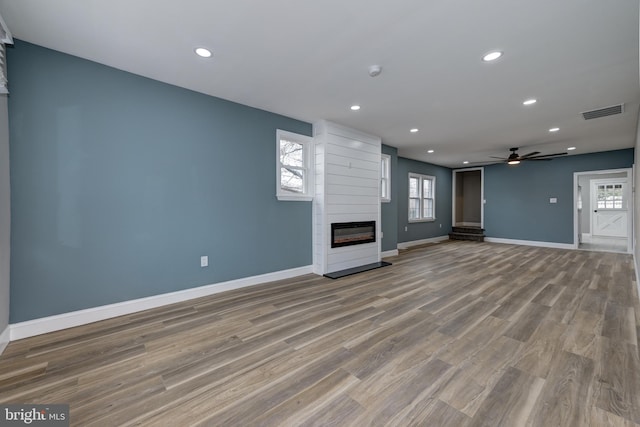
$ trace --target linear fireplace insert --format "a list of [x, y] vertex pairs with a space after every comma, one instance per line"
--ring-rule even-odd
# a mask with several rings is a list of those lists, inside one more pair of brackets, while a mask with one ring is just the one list
[[376, 225], [375, 221], [366, 221], [362, 222], [331, 223], [331, 248], [369, 243], [376, 241]]

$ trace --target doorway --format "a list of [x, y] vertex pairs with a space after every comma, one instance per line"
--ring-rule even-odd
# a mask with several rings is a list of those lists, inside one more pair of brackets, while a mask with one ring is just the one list
[[483, 228], [484, 222], [484, 167], [476, 168], [453, 170], [452, 221], [453, 226], [466, 227], [474, 227]]
[[577, 249], [597, 251], [631, 253], [632, 249], [632, 230], [633, 220], [632, 216], [633, 194], [630, 190], [630, 185], [632, 181], [632, 169], [609, 170], [574, 173], [574, 197], [575, 202], [574, 227], [574, 242]]

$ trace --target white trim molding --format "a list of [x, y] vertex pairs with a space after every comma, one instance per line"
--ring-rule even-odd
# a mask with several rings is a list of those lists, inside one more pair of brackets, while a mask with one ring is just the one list
[[[479, 167], [475, 167], [458, 169], [452, 170], [452, 226], [477, 226], [483, 229], [484, 225], [484, 206], [485, 202], [484, 185], [485, 180], [484, 175], [484, 166]], [[456, 201], [457, 199], [456, 194], [457, 186], [456, 182], [458, 173], [468, 172], [471, 171], [480, 171], [480, 178], [481, 182], [480, 189], [481, 204], [480, 209], [481, 219], [480, 223], [474, 223], [456, 222]]]
[[383, 258], [397, 256], [399, 255], [399, 253], [398, 249], [394, 250], [391, 250], [382, 252], [381, 254], [381, 258]]
[[87, 324], [124, 315], [211, 295], [222, 292], [295, 277], [312, 273], [312, 265], [275, 272], [244, 278], [168, 293], [132, 300], [40, 318], [17, 323], [10, 325], [10, 341], [16, 340]]
[[[579, 176], [593, 176], [609, 174], [626, 173], [627, 182], [631, 184], [628, 190], [628, 207], [635, 207], [634, 166], [630, 168], [613, 169], [603, 170], [573, 172], [573, 212], [574, 242], [573, 249], [578, 249], [580, 241], [580, 231], [578, 227], [579, 221], [579, 217], [581, 209], [578, 209], [578, 198]], [[633, 208], [628, 208], [628, 215], [627, 234], [628, 238], [627, 249], [627, 253], [633, 252], [633, 241], [635, 222], [634, 216], [635, 212]], [[587, 206], [582, 206], [582, 208], [591, 209]]]
[[[276, 129], [276, 196], [279, 201], [309, 201], [313, 200], [314, 188], [314, 147], [313, 138], [308, 136], [295, 133], [279, 129]], [[303, 164], [301, 167], [295, 166], [286, 166], [281, 163], [281, 141], [286, 141], [300, 145], [303, 151], [302, 158]], [[281, 182], [283, 168], [291, 170], [299, 170], [302, 175], [302, 192], [289, 191], [282, 187]]]
[[397, 247], [400, 250], [407, 249], [414, 246], [417, 246], [429, 243], [438, 243], [444, 241], [449, 240], [448, 234], [443, 236], [439, 236], [431, 238], [424, 239], [398, 243]]
[[10, 341], [10, 325], [7, 325], [0, 335], [0, 355], [1, 355]]
[[509, 244], [526, 246], [541, 247], [553, 248], [560, 249], [575, 249], [573, 244], [551, 242], [537, 241], [510, 239], [501, 238], [485, 237], [484, 241], [487, 242], [492, 243]]

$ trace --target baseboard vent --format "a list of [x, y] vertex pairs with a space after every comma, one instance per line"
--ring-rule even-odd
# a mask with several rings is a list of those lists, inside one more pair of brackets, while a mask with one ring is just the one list
[[598, 109], [585, 112], [581, 113], [584, 119], [587, 120], [603, 117], [620, 114], [624, 112], [624, 104], [616, 105]]

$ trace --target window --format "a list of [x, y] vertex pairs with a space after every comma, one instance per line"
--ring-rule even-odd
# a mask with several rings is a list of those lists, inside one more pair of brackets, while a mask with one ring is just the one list
[[616, 183], [612, 184], [597, 184], [597, 209], [623, 209], [623, 187], [621, 183]]
[[409, 173], [409, 222], [424, 221], [430, 221], [435, 220], [435, 177], [431, 176]]
[[382, 202], [391, 202], [391, 176], [390, 172], [391, 168], [391, 159], [390, 155], [382, 154], [381, 157], [381, 168], [380, 197]]
[[311, 137], [297, 134], [281, 130], [277, 130], [276, 134], [277, 138], [277, 195], [278, 200], [312, 200], [312, 181], [313, 177], [312, 158], [313, 141]]

